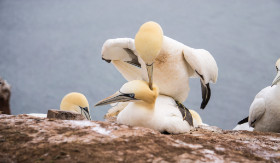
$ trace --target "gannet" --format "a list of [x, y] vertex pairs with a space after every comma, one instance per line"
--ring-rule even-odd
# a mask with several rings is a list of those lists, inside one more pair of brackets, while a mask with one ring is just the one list
[[[199, 77], [201, 82], [202, 94], [201, 110], [205, 108], [211, 96], [211, 92], [209, 82], [216, 82], [218, 75], [218, 70], [216, 62], [210, 53], [203, 49], [195, 49], [187, 46], [166, 36], [164, 36], [160, 25], [154, 22], [147, 22], [141, 26], [135, 37], [135, 40], [130, 38], [125, 38], [109, 39], [103, 44], [102, 51], [102, 59], [113, 64], [127, 81], [138, 80], [144, 80], [150, 82], [149, 77], [151, 77], [151, 68], [145, 65], [153, 65], [153, 70], [154, 74], [153, 79], [154, 83], [159, 87], [160, 94], [172, 97], [181, 103], [185, 101], [188, 96], [189, 90], [189, 77]], [[153, 57], [157, 57], [154, 60]]]
[[[182, 107], [178, 107], [175, 100], [171, 97], [163, 95], [159, 95], [159, 89], [154, 83], [152, 90], [149, 87], [148, 82], [141, 80], [133, 80], [126, 83], [121, 87], [121, 89], [114, 94], [98, 102], [95, 106], [105, 105], [118, 102], [129, 102], [125, 108], [118, 114], [117, 119], [117, 123], [133, 126], [139, 126], [151, 128], [157, 130], [161, 132], [166, 132], [174, 134], [189, 132], [193, 125], [193, 121], [192, 116], [188, 109]], [[201, 120], [196, 120], [195, 125], [199, 124]]]
[[276, 66], [277, 74], [271, 85], [261, 90], [256, 96], [250, 107], [249, 112], [249, 117], [244, 119], [243, 121], [245, 124], [246, 120], [247, 120], [250, 126], [254, 128], [254, 131], [276, 132], [280, 132], [280, 99], [279, 101], [280, 93], [280, 87], [279, 83], [280, 79], [280, 59], [278, 59], [276, 63]]
[[91, 117], [89, 111], [89, 106], [88, 102], [86, 98], [83, 94], [75, 92], [72, 92], [64, 96], [61, 102], [60, 106], [60, 110], [66, 111], [70, 111], [78, 113], [83, 115], [86, 119], [91, 120]]
[[[112, 107], [113, 108], [110, 108], [104, 117], [106, 120], [111, 121], [115, 121], [117, 116], [118, 116], [119, 112], [129, 104], [129, 102], [120, 102], [122, 103], [112, 104], [111, 103]], [[203, 125], [208, 125], [203, 123], [201, 118], [199, 114], [195, 111], [191, 109], [188, 109], [192, 116], [193, 120], [193, 126], [196, 127]], [[182, 106], [182, 110], [183, 108], [185, 106]], [[180, 103], [179, 105], [181, 105]], [[182, 111], [184, 111], [183, 109]]]

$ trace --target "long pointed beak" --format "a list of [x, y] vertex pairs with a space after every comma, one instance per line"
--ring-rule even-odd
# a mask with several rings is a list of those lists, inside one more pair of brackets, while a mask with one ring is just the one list
[[125, 102], [133, 100], [137, 100], [134, 98], [134, 94], [124, 94], [118, 91], [119, 92], [117, 92], [114, 94], [100, 101], [93, 106], [98, 106], [105, 105], [118, 102]]
[[87, 107], [83, 108], [79, 107], [81, 108], [81, 113], [86, 119], [91, 120], [91, 117], [89, 111]]
[[149, 80], [149, 87], [152, 91], [153, 89], [153, 63], [150, 65], [148, 65], [146, 64], [147, 71]]
[[277, 84], [280, 80], [280, 71], [277, 71], [277, 74], [275, 78], [272, 83], [271, 87]]

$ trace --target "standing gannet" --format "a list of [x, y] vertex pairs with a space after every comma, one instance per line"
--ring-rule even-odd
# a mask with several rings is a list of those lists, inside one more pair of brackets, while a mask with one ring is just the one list
[[280, 132], [280, 87], [279, 83], [280, 79], [280, 59], [278, 59], [276, 63], [276, 66], [277, 74], [271, 85], [261, 90], [256, 96], [250, 107], [249, 112], [249, 117], [242, 120], [242, 122], [246, 123], [246, 119], [248, 121], [250, 126], [254, 128], [254, 131], [276, 132]]
[[174, 99], [170, 97], [163, 95], [159, 95], [159, 91], [157, 86], [153, 85], [152, 91], [149, 87], [149, 85], [147, 82], [140, 80], [135, 80], [128, 82], [121, 87], [121, 89], [114, 94], [97, 103], [95, 106], [105, 105], [118, 102], [129, 102], [127, 106], [118, 114], [117, 118], [117, 122], [121, 124], [129, 125], [134, 126], [139, 126], [151, 128], [157, 130], [161, 132], [166, 132], [175, 134], [189, 132], [193, 123], [192, 115], [190, 113], [188, 109], [184, 108], [178, 107]]
[[91, 117], [89, 111], [89, 106], [88, 102], [86, 98], [83, 94], [75, 92], [73, 92], [64, 96], [61, 102], [60, 106], [60, 110], [66, 111], [70, 111], [78, 113], [83, 115], [86, 119], [91, 120]]
[[130, 38], [125, 38], [109, 39], [103, 44], [102, 51], [102, 59], [113, 63], [127, 81], [138, 80], [142, 80], [149, 81], [148, 76], [151, 77], [151, 68], [146, 67], [152, 63], [144, 63], [156, 56], [153, 63], [153, 73], [154, 71], [153, 79], [154, 83], [159, 87], [160, 94], [170, 96], [181, 103], [186, 100], [190, 89], [189, 86], [189, 77], [199, 77], [201, 82], [202, 94], [203, 100], [201, 104], [201, 109], [204, 109], [210, 99], [211, 93], [209, 82], [216, 82], [218, 75], [218, 70], [216, 62], [210, 53], [203, 49], [194, 49], [168, 37], [164, 36], [160, 25], [154, 22], [147, 22], [141, 26], [135, 37], [135, 40]]

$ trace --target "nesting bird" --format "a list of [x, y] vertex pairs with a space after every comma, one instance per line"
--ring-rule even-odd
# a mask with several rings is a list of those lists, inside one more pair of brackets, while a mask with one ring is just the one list
[[278, 59], [276, 63], [276, 66], [277, 74], [271, 85], [261, 90], [256, 96], [250, 107], [249, 112], [249, 117], [246, 118], [239, 122], [239, 124], [245, 123], [248, 122], [250, 127], [253, 127], [255, 132], [256, 131], [275, 132], [280, 132], [280, 99], [279, 101], [280, 93], [280, 87], [279, 83], [280, 79], [280, 59]]
[[[163, 95], [159, 95], [159, 89], [155, 84], [151, 90], [147, 82], [140, 80], [134, 80], [124, 84], [121, 89], [114, 94], [97, 103], [95, 106], [105, 105], [118, 102], [129, 102], [122, 111], [118, 114], [117, 118], [117, 122], [121, 124], [129, 125], [134, 126], [139, 126], [151, 128], [157, 130], [161, 132], [166, 132], [175, 134], [189, 132], [193, 125], [195, 127], [202, 123], [201, 119], [197, 113], [191, 112], [186, 108], [178, 107], [175, 100], [173, 98]], [[192, 117], [191, 113], [195, 114]], [[195, 119], [193, 122], [194, 117]]]
[[64, 96], [61, 102], [60, 106], [60, 110], [66, 111], [70, 111], [78, 113], [83, 115], [86, 119], [91, 120], [91, 117], [89, 111], [89, 106], [88, 102], [86, 98], [83, 94], [75, 92], [72, 92]]
[[[202, 94], [202, 98], [201, 109], [204, 109], [210, 99], [211, 93], [209, 82], [215, 83], [218, 76], [218, 70], [216, 62], [210, 53], [203, 49], [194, 49], [183, 44], [164, 35], [161, 26], [154, 22], [147, 22], [141, 26], [135, 37], [135, 40], [130, 38], [125, 38], [109, 39], [103, 44], [102, 51], [102, 59], [113, 64], [124, 77], [127, 81], [138, 80], [143, 80], [148, 81], [151, 88], [153, 82], [158, 86], [160, 91], [159, 94], [169, 96], [173, 98], [181, 103], [185, 101], [188, 96], [189, 90], [189, 77], [199, 77], [201, 82]], [[152, 79], [152, 73], [154, 74]]]

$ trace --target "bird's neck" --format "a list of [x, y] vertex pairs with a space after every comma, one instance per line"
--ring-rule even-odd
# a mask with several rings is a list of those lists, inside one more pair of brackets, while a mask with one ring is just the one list
[[143, 108], [149, 110], [154, 110], [155, 104], [155, 102], [149, 103], [142, 101], [135, 101], [134, 104], [137, 108]]

